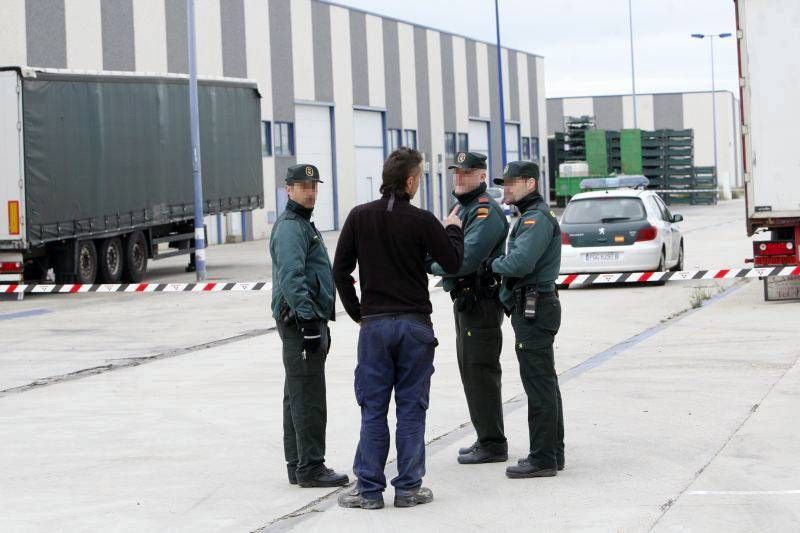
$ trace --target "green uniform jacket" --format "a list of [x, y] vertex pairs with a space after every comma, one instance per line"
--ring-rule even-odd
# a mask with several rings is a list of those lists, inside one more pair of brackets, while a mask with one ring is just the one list
[[335, 289], [330, 260], [321, 235], [310, 220], [311, 211], [290, 200], [286, 209], [273, 226], [270, 239], [270, 253], [272, 261], [272, 299], [271, 304], [273, 317], [279, 319], [281, 303], [284, 300], [301, 320], [335, 320]]
[[461, 205], [459, 213], [464, 233], [464, 257], [459, 271], [453, 275], [447, 275], [442, 267], [437, 262], [431, 265], [431, 273], [438, 276], [443, 276], [443, 288], [447, 293], [455, 287], [458, 278], [470, 275], [475, 273], [483, 260], [500, 256], [504, 253], [509, 226], [502, 209], [498, 204], [486, 191], [486, 184], [482, 183], [477, 189], [464, 195], [455, 195]]
[[509, 237], [507, 254], [495, 260], [492, 264], [492, 271], [503, 276], [500, 292], [500, 299], [506, 309], [514, 308], [513, 293], [515, 288], [535, 285], [540, 292], [552, 292], [555, 288], [555, 281], [559, 275], [561, 255], [561, 232], [557, 219], [539, 193], [535, 192], [525, 197], [516, 204], [522, 213], [516, 223]]

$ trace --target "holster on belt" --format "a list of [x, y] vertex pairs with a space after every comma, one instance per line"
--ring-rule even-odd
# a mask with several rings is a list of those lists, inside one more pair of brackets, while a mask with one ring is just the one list
[[288, 326], [292, 324], [296, 323], [296, 316], [295, 312], [291, 309], [286, 301], [282, 299], [279, 309], [279, 319], [284, 326]]
[[450, 292], [450, 296], [455, 303], [456, 309], [460, 312], [467, 312], [473, 310], [477, 301], [477, 294], [475, 289], [476, 279], [475, 274], [457, 278], [455, 286]]

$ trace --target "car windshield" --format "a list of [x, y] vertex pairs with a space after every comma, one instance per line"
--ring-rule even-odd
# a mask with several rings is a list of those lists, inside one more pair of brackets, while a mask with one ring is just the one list
[[604, 223], [642, 220], [646, 218], [644, 206], [639, 198], [588, 198], [590, 199], [575, 200], [569, 203], [564, 212], [563, 222], [575, 224], [586, 223]]

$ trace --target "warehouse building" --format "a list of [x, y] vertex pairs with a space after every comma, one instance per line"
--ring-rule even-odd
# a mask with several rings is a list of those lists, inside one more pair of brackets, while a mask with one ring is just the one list
[[[711, 92], [697, 92], [656, 94], [636, 94], [636, 103], [638, 127], [644, 130], [667, 129], [692, 129], [694, 136], [694, 166], [712, 167], [714, 163], [712, 108]], [[617, 130], [634, 127], [633, 98], [630, 94], [609, 96], [554, 98], [547, 98], [548, 135], [565, 131], [566, 118], [584, 116], [593, 117], [596, 129]], [[742, 189], [744, 185], [741, 154], [740, 108], [738, 99], [729, 91], [716, 91], [717, 119], [718, 183], [724, 197], [730, 198], [732, 189]]]
[[[324, 179], [314, 219], [321, 230], [338, 229], [353, 206], [378, 197], [383, 159], [392, 149], [402, 145], [415, 147], [425, 154], [425, 175], [416, 203], [442, 217], [450, 203], [451, 182], [446, 167], [457, 151], [467, 149], [489, 155], [491, 177], [502, 172], [496, 46], [480, 41], [317, 0], [196, 0], [198, 71], [201, 76], [249, 78], [258, 82], [261, 99], [265, 210], [207, 219], [210, 243], [268, 237], [270, 226], [286, 204], [283, 182], [286, 168], [299, 161], [317, 164]], [[0, 6], [5, 28], [0, 37], [0, 64], [90, 70], [186, 73], [188, 69], [186, 0], [4, 0]], [[508, 159], [540, 159], [547, 131], [543, 57], [516, 50], [502, 49], [502, 63]]]

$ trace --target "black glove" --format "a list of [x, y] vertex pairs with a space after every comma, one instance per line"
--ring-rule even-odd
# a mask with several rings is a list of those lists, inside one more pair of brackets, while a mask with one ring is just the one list
[[429, 256], [428, 256], [425, 261], [425, 269], [426, 273], [430, 274], [434, 274], [432, 272], [432, 265], [436, 262]]
[[322, 338], [320, 326], [320, 322], [317, 320], [298, 320], [299, 330], [303, 338], [302, 345], [302, 349], [307, 353], [312, 353], [317, 351], [320, 347]]
[[495, 258], [487, 258], [482, 261], [477, 272], [478, 282], [480, 286], [486, 288], [495, 286], [497, 284], [497, 280], [492, 268], [492, 263]]

